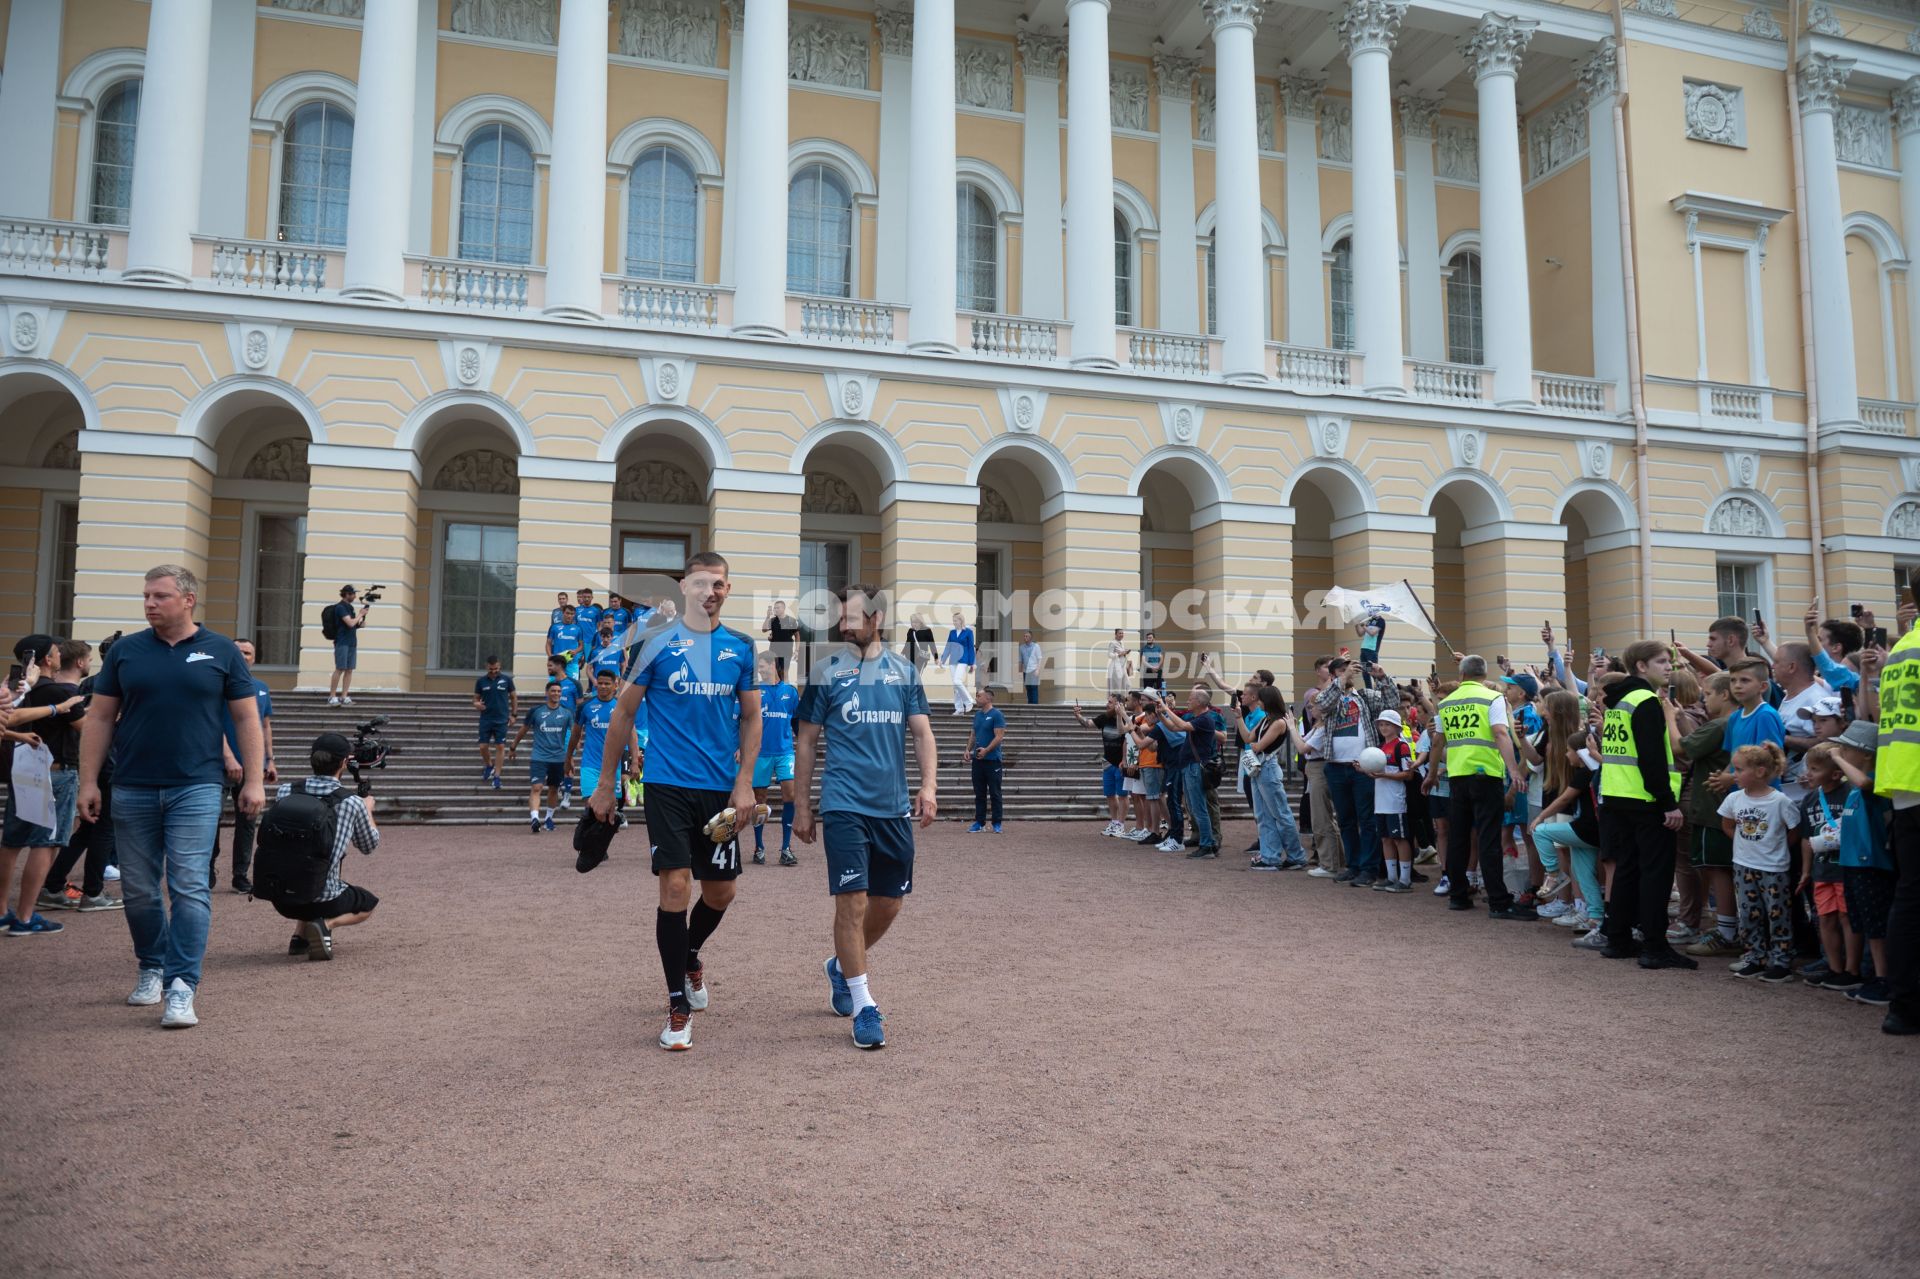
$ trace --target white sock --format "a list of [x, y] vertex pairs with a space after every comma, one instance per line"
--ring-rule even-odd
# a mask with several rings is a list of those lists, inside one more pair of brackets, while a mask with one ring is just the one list
[[1716, 915], [1716, 920], [1718, 931], [1722, 937], [1728, 940], [1734, 940], [1736, 936], [1736, 917], [1723, 915]]
[[845, 977], [853, 1003], [853, 1009], [856, 1016], [863, 1008], [876, 1006], [869, 992], [869, 975], [863, 974], [856, 977]]
[[1411, 861], [1401, 861], [1397, 863], [1400, 882], [1410, 885], [1413, 881], [1412, 877], [1413, 865]]
[[536, 821], [540, 820], [540, 813], [538, 809], [530, 809], [530, 819]]

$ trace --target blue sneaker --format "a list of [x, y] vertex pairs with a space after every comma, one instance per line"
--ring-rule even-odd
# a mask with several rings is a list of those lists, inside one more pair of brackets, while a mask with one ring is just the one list
[[971, 834], [976, 833], [981, 833], [985, 828], [984, 824], [976, 822], [970, 826], [967, 833]]
[[853, 1011], [850, 989], [840, 973], [837, 957], [829, 957], [825, 962], [823, 967], [830, 984], [830, 998], [832, 1010], [837, 1016], [846, 1017], [851, 1016]]
[[56, 934], [64, 930], [64, 925], [46, 919], [36, 912], [27, 921], [21, 921], [16, 916], [7, 931], [9, 937], [25, 937]]
[[997, 835], [1003, 833], [1002, 826], [1000, 823], [994, 823], [991, 830]]
[[555, 830], [555, 821], [550, 811], [544, 820], [543, 827], [545, 831], [551, 832]]
[[0, 932], [9, 929], [17, 922], [17, 917], [14, 911], [9, 908], [0, 919]]
[[491, 765], [483, 765], [482, 778], [483, 781], [488, 781], [492, 779], [494, 775], [494, 770]]
[[490, 777], [491, 788], [497, 791], [502, 789], [502, 782], [497, 774]]
[[885, 1047], [885, 1038], [882, 1026], [883, 1018], [877, 1007], [869, 1004], [854, 1017], [852, 1036], [855, 1045], [865, 1051]]

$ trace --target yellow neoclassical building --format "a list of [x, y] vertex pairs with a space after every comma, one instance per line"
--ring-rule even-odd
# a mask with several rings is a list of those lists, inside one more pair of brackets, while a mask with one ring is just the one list
[[203, 571], [209, 624], [256, 638], [275, 686], [323, 684], [332, 656], [314, 620], [344, 582], [390, 588], [361, 641], [361, 687], [461, 688], [491, 650], [534, 672], [555, 591], [678, 566], [692, 549], [729, 555], [747, 628], [765, 601], [861, 580], [977, 613], [990, 653], [1031, 624], [1055, 657], [1050, 693], [1098, 687], [1110, 628], [1150, 616], [1168, 650], [1297, 673], [1339, 638], [1310, 608], [1326, 588], [1410, 581], [1458, 647], [1526, 655], [1549, 620], [1585, 648], [1759, 610], [1789, 629], [1814, 592], [1891, 611], [1897, 571], [1920, 557], [1919, 304], [1906, 246], [1920, 241], [1920, 5], [1510, 0], [1496, 12], [1451, 0], [844, 0], [0, 0], [0, 537], [0, 628], [98, 635], [137, 623], [140, 572], [169, 559]]

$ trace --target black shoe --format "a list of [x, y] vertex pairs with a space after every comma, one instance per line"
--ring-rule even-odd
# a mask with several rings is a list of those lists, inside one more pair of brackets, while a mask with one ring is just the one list
[[1427, 876], [1415, 870], [1412, 874], [1411, 882], [1416, 884], [1430, 882]]
[[1334, 876], [1335, 883], [1351, 883], [1359, 876], [1355, 870], [1345, 870]]
[[1248, 854], [1253, 854], [1259, 852], [1260, 848], [1259, 842], [1257, 840], [1242, 851]]
[[291, 956], [301, 956], [307, 954], [309, 949], [309, 941], [304, 935], [296, 934], [291, 937], [288, 945], [287, 954]]
[[1462, 900], [1450, 898], [1448, 902], [1448, 909], [1451, 911], [1469, 911], [1475, 908], [1470, 900]]
[[1370, 889], [1383, 882], [1385, 877], [1379, 876], [1367, 875], [1365, 876], [1358, 876], [1349, 881], [1349, 886], [1360, 888]]
[[1671, 949], [1662, 952], [1644, 953], [1638, 958], [1638, 966], [1644, 969], [1673, 969], [1694, 970], [1699, 968], [1698, 960]]
[[1920, 1034], [1920, 1019], [1895, 1010], [1890, 1010], [1883, 1019], [1881, 1028], [1884, 1034], [1904, 1036]]
[[779, 864], [784, 867], [793, 867], [799, 864], [796, 856], [789, 850], [782, 850], [779, 857]]
[[1630, 941], [1619, 942], [1610, 940], [1600, 952], [1603, 958], [1614, 959], [1637, 958], [1641, 953], [1639, 945]]
[[1163, 837], [1152, 831], [1147, 831], [1136, 837], [1134, 842], [1141, 845], [1148, 845], [1160, 843]]
[[1214, 847], [1195, 846], [1194, 851], [1187, 853], [1187, 859], [1194, 860], [1219, 857], [1219, 849]]
[[231, 886], [231, 891], [236, 894], [241, 895], [246, 895], [252, 892], [253, 887], [249, 880], [235, 880]]
[[1781, 984], [1789, 982], [1795, 978], [1791, 969], [1784, 965], [1774, 965], [1767, 968], [1760, 975], [1760, 980], [1770, 984]]
[[764, 850], [756, 850], [752, 857], [752, 863], [756, 865], [767, 865]]
[[1744, 978], [1758, 977], [1766, 971], [1765, 965], [1755, 961], [1750, 961], [1734, 967], [1731, 971], [1735, 977]]
[[1829, 971], [1825, 976], [1810, 980], [1808, 984], [1820, 989], [1844, 992], [1859, 989], [1864, 983], [1864, 979], [1856, 974]]
[[1183, 846], [1189, 848], [1195, 848], [1199, 847], [1199, 842], [1196, 837], [1192, 839], [1187, 839], [1183, 841]]
[[1501, 920], [1538, 921], [1538, 912], [1533, 906], [1525, 906], [1514, 903], [1505, 908], [1489, 910], [1489, 918]]

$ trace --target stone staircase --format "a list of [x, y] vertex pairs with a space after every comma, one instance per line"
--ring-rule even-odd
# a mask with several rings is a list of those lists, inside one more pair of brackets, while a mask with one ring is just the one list
[[[381, 822], [475, 825], [525, 821], [525, 744], [517, 767], [509, 765], [504, 789], [496, 792], [483, 781], [474, 742], [477, 715], [467, 695], [442, 693], [357, 693], [352, 707], [328, 707], [321, 693], [288, 692], [275, 694], [274, 736], [283, 779], [303, 771], [306, 747], [320, 731], [337, 731], [352, 737], [354, 724], [384, 714], [383, 738], [398, 751], [385, 771], [372, 773]], [[1102, 815], [1100, 734], [1077, 726], [1070, 707], [1001, 703], [1008, 722], [1004, 792], [1008, 820], [1090, 820]], [[972, 818], [970, 772], [962, 754], [970, 729], [970, 717], [955, 717], [936, 706], [932, 721], [940, 754], [939, 786], [942, 819]], [[1224, 813], [1230, 820], [1251, 818], [1242, 794], [1228, 782], [1218, 792]]]

